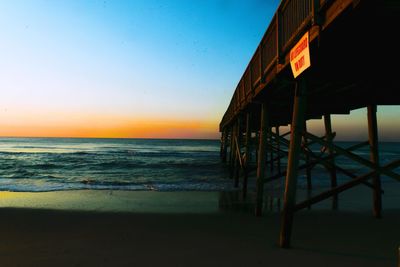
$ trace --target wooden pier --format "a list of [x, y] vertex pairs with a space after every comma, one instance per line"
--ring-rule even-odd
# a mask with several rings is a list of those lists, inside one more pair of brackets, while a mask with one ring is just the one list
[[[332, 210], [339, 207], [339, 194], [358, 185], [368, 186], [371, 190], [371, 197], [373, 204], [373, 215], [378, 218], [382, 216], [381, 189], [381, 174], [400, 181], [400, 175], [392, 171], [400, 166], [400, 159], [382, 166], [379, 161], [378, 130], [376, 113], [378, 105], [400, 105], [400, 86], [396, 78], [398, 67], [391, 67], [399, 61], [394, 32], [398, 32], [396, 15], [400, 12], [399, 5], [395, 1], [313, 0], [282, 0], [271, 22], [239, 82], [220, 124], [221, 140], [221, 159], [229, 165], [236, 188], [242, 178], [242, 198], [246, 199], [249, 174], [256, 169], [255, 215], [261, 217], [264, 205], [264, 186], [285, 176], [280, 243], [281, 247], [289, 248], [295, 212], [327, 199], [332, 198]], [[347, 114], [357, 108], [367, 108], [368, 133], [369, 139], [351, 147], [341, 148], [333, 142], [335, 134], [331, 119], [332, 114]], [[330, 190], [312, 196], [312, 169], [317, 165], [324, 165], [330, 178]], [[335, 159], [339, 155], [370, 169], [366, 174], [358, 175], [337, 165]], [[296, 202], [298, 170], [306, 170], [308, 198], [300, 203]], [[307, 122], [311, 119], [323, 119], [325, 130], [324, 136], [317, 136], [307, 131]], [[370, 160], [361, 157], [354, 151], [366, 146], [370, 146]], [[349, 177], [349, 182], [338, 184], [337, 172]], [[322, 152], [316, 155], [309, 146], [319, 144]], [[280, 133], [280, 127], [290, 125], [290, 132]], [[286, 170], [282, 170], [282, 161], [286, 157]]]

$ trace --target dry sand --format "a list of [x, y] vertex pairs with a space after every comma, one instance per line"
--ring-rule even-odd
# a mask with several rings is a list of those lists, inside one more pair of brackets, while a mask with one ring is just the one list
[[[314, 209], [296, 214], [293, 232], [293, 248], [289, 250], [281, 249], [277, 246], [280, 216], [278, 212], [266, 212], [262, 218], [257, 218], [248, 213], [235, 211], [218, 211], [218, 193], [206, 192], [171, 192], [72, 191], [66, 192], [32, 193], [16, 193], [0, 192], [0, 266], [196, 266], [364, 266], [394, 267], [397, 262], [398, 247], [400, 243], [400, 209], [385, 210], [384, 219], [373, 219], [368, 209], [345, 210], [335, 212], [322, 209]], [[342, 200], [343, 206], [350, 201]], [[390, 198], [398, 195], [389, 193]]]

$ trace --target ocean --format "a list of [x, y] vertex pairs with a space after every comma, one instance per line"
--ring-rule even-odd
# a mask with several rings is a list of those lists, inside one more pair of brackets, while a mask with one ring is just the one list
[[[91, 189], [104, 190], [143, 190], [166, 191], [212, 191], [233, 190], [233, 182], [229, 177], [229, 173], [225, 165], [221, 163], [219, 155], [219, 140], [114, 139], [58, 138], [0, 138], [0, 191], [33, 192], [44, 192], [49, 191]], [[380, 148], [380, 155], [381, 163], [385, 164], [400, 157], [400, 143], [381, 143]], [[317, 166], [312, 170], [314, 188], [328, 187], [330, 183], [328, 174], [323, 166]], [[357, 174], [365, 173], [369, 170], [343, 157], [339, 157], [335, 160], [340, 166]], [[304, 172], [300, 172], [298, 181], [299, 187], [306, 188], [306, 180]], [[367, 146], [356, 153], [368, 159], [370, 154]], [[349, 181], [349, 178], [338, 173], [339, 182]], [[350, 142], [339, 142], [340, 147], [348, 147], [354, 144]], [[383, 182], [391, 182], [390, 178], [383, 177]], [[315, 153], [319, 152], [319, 147], [312, 147]], [[250, 190], [254, 183], [253, 178], [250, 182]], [[283, 181], [278, 185], [282, 187]]]
[[124, 190], [151, 190], [168, 191], [189, 190], [214, 191], [228, 189], [232, 186], [231, 180], [227, 179], [227, 171], [219, 159], [219, 140], [162, 140], [140, 139], [97, 139], [75, 138], [0, 138], [0, 190], [27, 192], [40, 192], [62, 190], [97, 189]]

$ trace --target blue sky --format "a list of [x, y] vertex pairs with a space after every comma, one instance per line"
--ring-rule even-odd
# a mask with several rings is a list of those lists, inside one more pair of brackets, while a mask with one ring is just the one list
[[[139, 124], [146, 120], [158, 123], [168, 121], [163, 127], [176, 127], [176, 131], [169, 132], [168, 136], [182, 137], [177, 133], [184, 128], [185, 137], [218, 138], [218, 124], [228, 105], [234, 89], [278, 6], [279, 1], [250, 0], [246, 1], [212, 0], [194, 1], [159, 1], [154, 0], [138, 1], [0, 1], [0, 31], [2, 35], [0, 46], [0, 83], [2, 94], [0, 98], [0, 119], [7, 130], [0, 131], [0, 135], [40, 135], [57, 130], [57, 135], [63, 135], [62, 131], [67, 126], [75, 131], [65, 131], [65, 135], [103, 136], [108, 134], [98, 128], [115, 127], [121, 129], [129, 124]], [[121, 137], [141, 137], [133, 131], [137, 128], [124, 131]], [[30, 134], [27, 128], [42, 129]], [[96, 134], [90, 133], [89, 128], [97, 128]], [[399, 114], [396, 109], [386, 114]], [[185, 128], [190, 123], [193, 129]]]
[[278, 1], [148, 1], [0, 1], [0, 31], [3, 35], [0, 50], [1, 87], [3, 92], [1, 108], [7, 110], [7, 114], [3, 114], [15, 123], [23, 117], [20, 112], [45, 114], [62, 113], [65, 118], [71, 112], [86, 114], [108, 114], [114, 116], [127, 116], [133, 119], [148, 117], [155, 119], [173, 118], [177, 120], [195, 120], [215, 123], [214, 131], [229, 102], [232, 92], [278, 5]]

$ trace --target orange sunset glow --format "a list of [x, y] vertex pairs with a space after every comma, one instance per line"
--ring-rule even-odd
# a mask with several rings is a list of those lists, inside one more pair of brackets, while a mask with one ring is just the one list
[[49, 116], [37, 113], [38, 114], [20, 114], [17, 119], [7, 119], [7, 117], [2, 118], [3, 126], [0, 130], [0, 136], [29, 137], [82, 137], [105, 138], [191, 138], [214, 139], [218, 139], [218, 123], [217, 119], [208, 121], [204, 120], [175, 119], [143, 118], [103, 115], [87, 115], [60, 113]]

